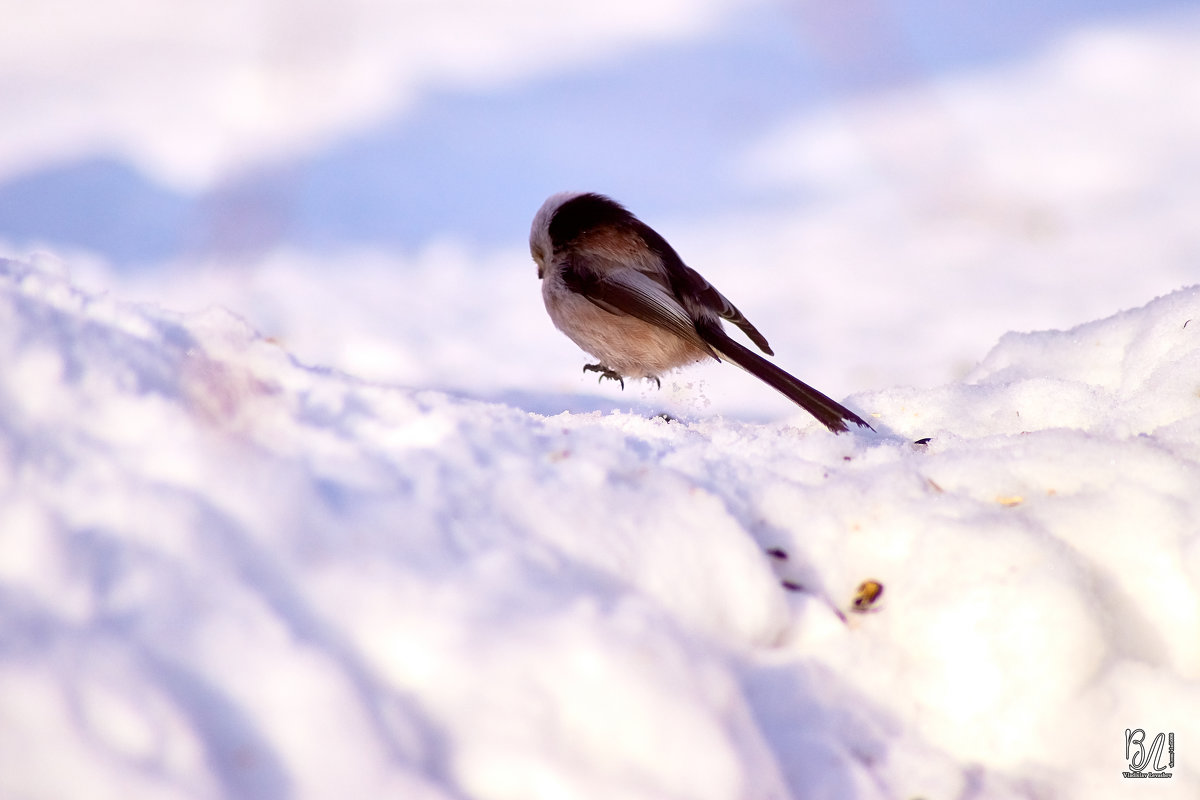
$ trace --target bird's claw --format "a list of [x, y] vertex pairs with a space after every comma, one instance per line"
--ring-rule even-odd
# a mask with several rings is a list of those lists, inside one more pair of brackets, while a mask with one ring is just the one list
[[[614, 370], [600, 363], [583, 365], [583, 372], [594, 372], [599, 373], [598, 382], [607, 379], [618, 381], [623, 391], [624, 387], [623, 376]], [[646, 378], [655, 381], [657, 388], [661, 389], [661, 380], [656, 376], [651, 375]]]
[[618, 381], [623, 391], [624, 387], [623, 376], [599, 362], [594, 364], [586, 364], [583, 368], [583, 372], [599, 372], [598, 383], [604, 379], [608, 379]]

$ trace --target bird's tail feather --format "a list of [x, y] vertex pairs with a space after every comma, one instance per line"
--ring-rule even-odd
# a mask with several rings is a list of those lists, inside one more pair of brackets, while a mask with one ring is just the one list
[[732, 339], [720, 329], [701, 330], [702, 335], [719, 356], [726, 359], [762, 380], [811, 414], [834, 433], [848, 431], [847, 421], [871, 430], [871, 426], [856, 414]]

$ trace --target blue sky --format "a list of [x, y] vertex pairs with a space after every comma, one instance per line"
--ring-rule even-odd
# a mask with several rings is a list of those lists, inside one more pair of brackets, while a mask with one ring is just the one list
[[651, 44], [601, 63], [537, 75], [522, 82], [484, 90], [431, 90], [401, 112], [296, 159], [248, 167], [215, 187], [193, 195], [166, 186], [101, 146], [85, 156], [66, 157], [0, 183], [0, 240], [15, 244], [62, 245], [94, 251], [121, 269], [193, 254], [232, 258], [286, 244], [317, 251], [363, 246], [407, 252], [439, 237], [489, 246], [523, 241], [531, 212], [554, 190], [580, 188], [611, 192], [649, 217], [706, 215], [775, 202], [772, 190], [748, 185], [737, 175], [736, 159], [752, 143], [794, 115], [840, 97], [1022, 58], [1076, 26], [1154, 12], [1180, 4], [1125, 0], [1069, 0], [994, 4], [917, 1], [891, 3], [859, 0], [825, 13], [812, 5], [764, 4], [733, 16], [704, 39]]

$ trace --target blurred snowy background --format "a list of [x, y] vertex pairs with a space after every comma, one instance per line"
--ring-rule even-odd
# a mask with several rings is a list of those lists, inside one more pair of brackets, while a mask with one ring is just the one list
[[[1136, 305], [1195, 279], [1200, 249], [1200, 27], [1200, 3], [1109, 0], [1005, 3], [863, 0], [839, 4], [681, 0], [660, 3], [462, 2], [102, 2], [83, 6], [60, 1], [9, 5], [0, 34], [0, 255], [55, 254], [81, 284], [188, 310], [223, 304], [312, 362], [337, 365], [365, 377], [507, 397], [533, 390], [594, 391], [578, 351], [545, 320], [525, 243], [531, 214], [553, 190], [580, 189], [608, 192], [657, 228], [766, 332], [783, 365], [836, 397], [882, 385], [933, 385], [962, 376], [1005, 331], [1063, 327]], [[681, 400], [692, 409], [779, 416], [788, 403], [716, 366], [696, 371]], [[672, 395], [629, 391], [617, 401], [671, 404]]]

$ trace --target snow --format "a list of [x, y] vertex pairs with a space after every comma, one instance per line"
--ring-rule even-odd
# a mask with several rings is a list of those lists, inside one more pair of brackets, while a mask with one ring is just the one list
[[[258, 1], [155, 8], [132, 2], [13, 8], [0, 32], [0, 743], [0, 798], [767, 798], [875, 799], [1200, 797], [1200, 272], [1200, 95], [1200, 19], [1194, 4], [1118, 0], [1004, 4], [868, 3], [835, 8], [690, 0], [661, 4], [462, 3], [339, 4]], [[567, 188], [609, 192], [654, 226], [766, 334], [782, 366], [864, 415], [878, 431], [835, 436], [751, 377], [718, 363], [619, 388], [579, 372], [585, 357], [546, 318], [524, 235], [544, 196]], [[1127, 730], [1175, 734], [1170, 780], [1128, 780]], [[870, 580], [884, 588], [875, 602], [855, 607]]]
[[[0, 654], [0, 795], [15, 797], [575, 797], [1120, 797], [1124, 729], [1176, 732], [1179, 749], [1171, 796], [1195, 796], [1200, 780], [1185, 745], [1200, 735], [1200, 472], [1200, 285], [1071, 330], [1006, 335], [967, 380], [930, 389], [886, 388], [850, 397], [880, 432], [833, 436], [799, 412], [771, 424], [708, 416], [669, 421], [633, 411], [542, 414], [511, 405], [368, 381], [304, 363], [227, 311], [183, 314], [84, 292], [60, 275], [9, 260], [2, 263], [0, 510]], [[852, 612], [855, 587], [872, 578], [885, 588], [872, 613]]]

